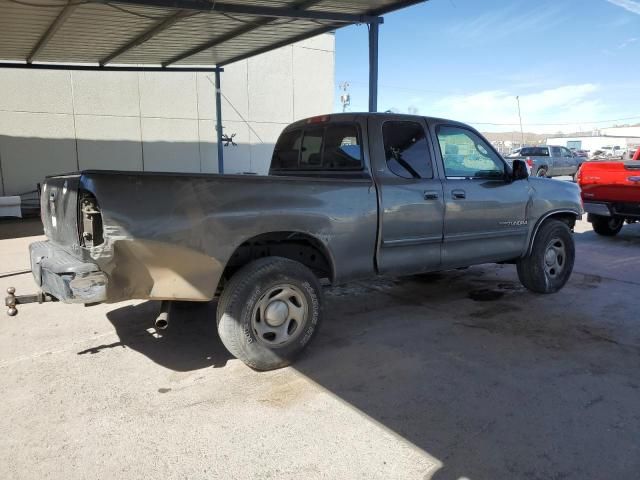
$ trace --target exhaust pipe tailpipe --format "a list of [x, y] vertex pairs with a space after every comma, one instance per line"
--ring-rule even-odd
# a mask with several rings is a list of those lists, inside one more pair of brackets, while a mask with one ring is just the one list
[[170, 302], [165, 300], [161, 302], [160, 312], [155, 321], [155, 326], [156, 330], [166, 330], [169, 325], [169, 314]]

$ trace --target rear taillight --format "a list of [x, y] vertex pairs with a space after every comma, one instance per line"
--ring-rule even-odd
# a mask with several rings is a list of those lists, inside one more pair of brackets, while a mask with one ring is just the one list
[[527, 157], [525, 161], [526, 161], [526, 163], [529, 167], [533, 167], [533, 160], [529, 157]]

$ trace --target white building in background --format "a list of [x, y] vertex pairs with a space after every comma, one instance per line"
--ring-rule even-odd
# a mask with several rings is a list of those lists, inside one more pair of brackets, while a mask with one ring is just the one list
[[[106, 72], [0, 69], [0, 195], [14, 195], [33, 191], [46, 175], [89, 169], [129, 170], [134, 171], [217, 172], [217, 151], [215, 127], [215, 94], [212, 74], [204, 73]], [[227, 66], [222, 74], [222, 107], [224, 134], [233, 138], [234, 144], [224, 148], [225, 173], [253, 172], [263, 174], [267, 172], [274, 143], [284, 127], [295, 120], [332, 111], [334, 102], [335, 39], [333, 33], [320, 36]]]
[[640, 137], [640, 125], [638, 126], [613, 127], [599, 129], [601, 130], [598, 132], [603, 135], [625, 136], [630, 137]]
[[593, 153], [597, 150], [601, 150], [605, 147], [617, 147], [624, 152], [635, 151], [640, 145], [640, 135], [636, 136], [627, 136], [609, 135], [601, 133], [597, 135], [587, 136], [578, 136], [570, 137], [566, 136], [556, 137], [550, 137], [546, 139], [546, 145], [563, 146], [571, 149], [584, 150]]

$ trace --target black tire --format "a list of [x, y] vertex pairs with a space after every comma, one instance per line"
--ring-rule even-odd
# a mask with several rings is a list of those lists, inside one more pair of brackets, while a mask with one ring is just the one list
[[[217, 311], [218, 332], [223, 343], [230, 353], [255, 370], [265, 371], [288, 366], [310, 342], [316, 333], [322, 318], [322, 293], [320, 284], [316, 276], [305, 266], [292, 260], [280, 257], [267, 257], [251, 262], [235, 273], [225, 287], [219, 300]], [[278, 325], [271, 325], [268, 318], [270, 310], [282, 322]]]
[[[541, 225], [536, 235], [529, 255], [517, 261], [517, 270], [520, 281], [528, 289], [536, 293], [548, 294], [557, 292], [565, 285], [571, 275], [575, 259], [575, 247], [571, 230], [565, 223], [557, 220], [549, 219]], [[555, 263], [549, 261], [555, 254]], [[548, 254], [549, 250], [553, 250], [554, 254]]]
[[541, 167], [537, 170], [536, 175], [537, 177], [541, 177], [546, 178], [547, 176], [547, 170], [543, 167]]
[[603, 236], [607, 236], [611, 237], [617, 235], [620, 231], [623, 225], [623, 220], [613, 217], [609, 217], [597, 215], [591, 215], [591, 221], [594, 231], [598, 234]]

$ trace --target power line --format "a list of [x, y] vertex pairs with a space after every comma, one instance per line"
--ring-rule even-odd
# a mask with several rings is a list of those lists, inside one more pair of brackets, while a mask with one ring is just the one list
[[[609, 123], [629, 120], [640, 119], [640, 116], [635, 116], [629, 117], [615, 119], [592, 121], [586, 121], [582, 120], [570, 122], [558, 123], [523, 123], [523, 125], [532, 126], [566, 126], [575, 125], [590, 124]], [[465, 123], [468, 123], [480, 125], [505, 126], [517, 126], [519, 123], [499, 123], [487, 122], [465, 121]]]

